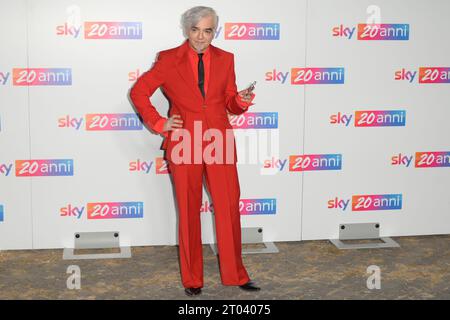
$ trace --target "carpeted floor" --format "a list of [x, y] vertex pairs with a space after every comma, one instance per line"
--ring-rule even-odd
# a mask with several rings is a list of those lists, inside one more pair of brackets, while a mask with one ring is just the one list
[[[162, 246], [132, 247], [132, 259], [86, 260], [62, 260], [62, 250], [0, 251], [0, 299], [206, 299], [390, 299], [450, 299], [450, 235], [440, 236], [401, 237], [393, 238], [400, 244], [401, 248], [352, 250], [338, 250], [328, 241], [280, 242], [275, 244], [281, 252], [273, 254], [244, 255], [244, 262], [250, 275], [263, 289], [257, 293], [245, 292], [236, 287], [228, 287], [221, 285], [217, 259], [208, 245], [204, 246], [204, 269], [205, 285], [201, 296], [194, 298], [186, 297], [180, 281], [177, 246]], [[66, 283], [70, 275], [66, 272], [69, 265], [78, 265], [81, 271], [81, 288], [69, 290]], [[381, 288], [369, 290], [366, 283], [369, 276], [366, 269], [372, 265], [378, 266], [381, 271]]]

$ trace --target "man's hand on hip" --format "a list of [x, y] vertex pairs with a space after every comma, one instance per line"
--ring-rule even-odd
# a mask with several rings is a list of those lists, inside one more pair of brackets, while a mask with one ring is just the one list
[[183, 126], [183, 120], [182, 120], [180, 115], [176, 114], [173, 114], [164, 124], [163, 131], [166, 132], [166, 131], [170, 131], [184, 127]]

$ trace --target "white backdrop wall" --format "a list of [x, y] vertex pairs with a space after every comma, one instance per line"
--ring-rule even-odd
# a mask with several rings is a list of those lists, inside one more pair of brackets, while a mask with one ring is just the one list
[[[450, 173], [449, 167], [450, 127], [448, 123], [450, 94], [448, 72], [444, 83], [418, 83], [419, 71], [413, 81], [396, 79], [395, 73], [403, 69], [411, 72], [418, 71], [420, 67], [449, 67], [450, 42], [442, 40], [450, 25], [448, 20], [442, 18], [444, 13], [450, 13], [450, 1], [376, 1], [380, 9], [381, 24], [409, 24], [409, 40], [357, 40], [357, 27], [352, 38], [332, 36], [333, 28], [342, 26], [349, 28], [365, 22], [377, 9], [370, 9], [372, 1], [343, 1], [322, 0], [308, 2], [307, 65], [311, 67], [345, 66], [345, 84], [332, 86], [311, 85], [305, 87], [306, 107], [305, 155], [332, 151], [343, 154], [343, 170], [328, 174], [307, 172], [304, 177], [303, 212], [303, 228], [302, 239], [338, 238], [340, 223], [380, 222], [382, 236], [394, 236], [448, 233], [450, 229]], [[365, 110], [404, 111], [404, 124], [400, 126], [380, 126], [364, 127], [355, 125], [355, 112]], [[401, 194], [401, 209], [357, 211], [352, 209], [352, 197], [359, 195], [380, 195]], [[423, 168], [415, 166], [416, 152], [446, 152], [442, 166]], [[330, 116], [339, 114], [354, 115], [348, 125], [330, 123]], [[350, 201], [347, 208], [328, 208], [328, 200]], [[411, 160], [409, 166], [393, 164], [393, 157]], [[360, 204], [369, 197], [359, 199]], [[373, 12], [367, 15], [366, 8]]]
[[[180, 45], [184, 39], [179, 24], [180, 14], [192, 6], [202, 4], [214, 7], [220, 16], [219, 27], [213, 44], [235, 54], [238, 88], [244, 88], [253, 80], [257, 80], [255, 104], [244, 117], [230, 117], [238, 142], [242, 227], [264, 227], [264, 241], [290, 241], [337, 238], [340, 223], [380, 222], [382, 236], [450, 233], [450, 169], [449, 89], [450, 45], [445, 39], [450, 22], [443, 18], [450, 10], [449, 1], [379, 1], [374, 8], [368, 0], [245, 1], [236, 6], [224, 1], [105, 1], [0, 1], [0, 34], [2, 42], [0, 72], [0, 249], [32, 249], [72, 247], [74, 232], [99, 231], [120, 231], [122, 245], [172, 245], [177, 243], [177, 218], [170, 178], [165, 169], [160, 137], [142, 126], [128, 97], [128, 91], [139, 75], [149, 69], [158, 51]], [[201, 215], [203, 243], [215, 242], [211, 202], [205, 191]], [[163, 116], [167, 114], [168, 103], [159, 90], [151, 99]], [[113, 34], [116, 26], [128, 26], [126, 34]], [[379, 23], [379, 29], [365, 29], [364, 23]], [[394, 32], [394, 39], [379, 39], [386, 32]], [[273, 148], [263, 148], [269, 141]]]

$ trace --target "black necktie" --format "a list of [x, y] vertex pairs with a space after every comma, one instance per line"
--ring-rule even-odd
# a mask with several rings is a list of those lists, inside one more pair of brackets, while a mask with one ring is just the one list
[[202, 58], [203, 54], [204, 53], [199, 53], [198, 55], [199, 59], [198, 64], [198, 85], [200, 90], [203, 97], [205, 97], [204, 86], [204, 66]]

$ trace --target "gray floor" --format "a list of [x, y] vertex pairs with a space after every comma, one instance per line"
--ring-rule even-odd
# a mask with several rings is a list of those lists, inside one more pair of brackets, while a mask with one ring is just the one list
[[[208, 246], [204, 246], [204, 269], [205, 285], [202, 295], [193, 299], [399, 299], [450, 299], [450, 235], [439, 236], [403, 237], [393, 238], [402, 246], [398, 248], [353, 250], [339, 250], [327, 241], [278, 242], [279, 254], [244, 255], [244, 262], [250, 275], [263, 289], [257, 293], [245, 292], [236, 287], [228, 287], [221, 285], [217, 259]], [[192, 299], [185, 296], [180, 280], [177, 247], [173, 246], [132, 247], [132, 259], [91, 260], [62, 260], [62, 250], [46, 250], [4, 251], [0, 252], [0, 299]], [[71, 274], [66, 273], [69, 265], [78, 265], [81, 271], [81, 289], [67, 289], [67, 280]], [[379, 266], [381, 273], [381, 289], [367, 289], [367, 280], [370, 275], [366, 269], [372, 265]]]

